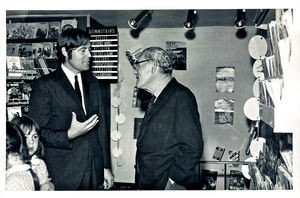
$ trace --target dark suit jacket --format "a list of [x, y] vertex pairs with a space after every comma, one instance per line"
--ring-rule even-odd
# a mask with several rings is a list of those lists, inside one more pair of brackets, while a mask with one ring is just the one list
[[[110, 153], [108, 131], [105, 123], [104, 110], [103, 104], [101, 98], [100, 88], [97, 79], [90, 74], [86, 73], [82, 73], [82, 81], [84, 89], [84, 94], [87, 114], [86, 116], [81, 104], [71, 84], [60, 66], [55, 72], [37, 79], [33, 84], [29, 107], [29, 116], [33, 118], [39, 125], [41, 130], [41, 139], [45, 147], [45, 161], [51, 178], [55, 186], [55, 190], [72, 190], [78, 188], [82, 180], [83, 174], [88, 164], [92, 167], [93, 183], [93, 187], [102, 185], [104, 180], [103, 169], [110, 167]], [[78, 122], [83, 122], [93, 115], [98, 113], [99, 123], [93, 129], [84, 135], [78, 137], [68, 141], [67, 131], [71, 125], [72, 116], [72, 112], [76, 112]]]
[[203, 146], [202, 132], [199, 117], [198, 109], [195, 97], [189, 89], [179, 83], [173, 78], [163, 90], [154, 103], [149, 113], [146, 114], [142, 122], [139, 135], [137, 141], [137, 151], [136, 158], [138, 169], [138, 180], [139, 186], [143, 189], [164, 189], [169, 177], [178, 184], [188, 187], [190, 184], [190, 180], [195, 174], [195, 167], [202, 154]]

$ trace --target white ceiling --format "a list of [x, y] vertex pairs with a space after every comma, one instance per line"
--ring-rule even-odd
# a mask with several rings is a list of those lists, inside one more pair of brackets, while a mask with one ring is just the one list
[[[127, 23], [128, 19], [136, 17], [142, 10], [29, 10], [7, 10], [7, 16], [16, 15], [24, 15], [57, 14], [71, 14], [78, 15], [82, 14], [84, 15], [88, 14], [99, 23], [105, 26], [117, 26], [120, 28], [125, 28], [129, 27]], [[146, 18], [147, 27], [152, 28], [174, 28], [181, 27], [185, 21], [187, 17], [187, 10], [153, 10], [151, 14]], [[196, 26], [233, 26], [236, 16], [236, 9], [217, 9], [213, 10], [203, 9], [198, 9], [195, 19]], [[254, 26], [253, 20], [257, 9], [246, 9], [246, 17], [248, 26]], [[267, 23], [275, 19], [275, 10], [271, 8], [263, 23]]]

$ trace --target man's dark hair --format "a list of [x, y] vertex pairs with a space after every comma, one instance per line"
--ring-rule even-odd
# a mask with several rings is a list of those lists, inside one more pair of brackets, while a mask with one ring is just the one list
[[57, 55], [59, 59], [61, 62], [65, 62], [65, 57], [62, 53], [62, 48], [65, 47], [66, 51], [71, 59], [72, 53], [72, 49], [82, 46], [86, 44], [87, 44], [90, 39], [89, 34], [83, 30], [75, 28], [71, 28], [66, 30], [60, 34], [57, 40]]

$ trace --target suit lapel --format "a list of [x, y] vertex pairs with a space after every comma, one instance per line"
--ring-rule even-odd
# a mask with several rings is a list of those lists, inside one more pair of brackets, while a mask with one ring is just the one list
[[88, 108], [89, 100], [90, 96], [89, 98], [90, 91], [89, 90], [89, 85], [87, 77], [84, 72], [83, 74], [82, 72], [82, 81], [83, 87], [84, 99], [85, 103], [84, 101], [86, 111], [86, 115], [88, 115], [89, 110]]
[[142, 124], [141, 122], [140, 133], [138, 139], [141, 139], [144, 134], [144, 131], [146, 130], [143, 130], [144, 128], [147, 124], [151, 118], [164, 104], [168, 102], [170, 96], [171, 97], [173, 93], [173, 87], [174, 87], [176, 82], [177, 82], [174, 77], [167, 85], [160, 94], [155, 102], [152, 106], [151, 110], [147, 113], [143, 119]]
[[[58, 67], [56, 70], [56, 73], [57, 71], [55, 78], [56, 76], [56, 81], [71, 97], [75, 103], [78, 103], [76, 104], [81, 106], [79, 107], [82, 107], [81, 103], [73, 87], [65, 74], [61, 68], [62, 67]], [[84, 113], [83, 109], [84, 108], [81, 108], [82, 110]]]

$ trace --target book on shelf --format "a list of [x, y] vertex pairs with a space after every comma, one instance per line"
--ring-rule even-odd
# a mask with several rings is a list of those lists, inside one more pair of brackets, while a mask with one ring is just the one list
[[76, 18], [72, 19], [67, 19], [61, 20], [61, 32], [65, 31], [67, 29], [73, 28], [77, 28], [77, 25], [78, 23]]
[[35, 38], [42, 39], [43, 39], [47, 38], [48, 34], [49, 27], [49, 23], [47, 22], [38, 22], [37, 24], [36, 22], [37, 28], [36, 34]]
[[53, 43], [51, 42], [43, 42], [42, 45], [43, 53], [43, 57], [46, 58], [52, 58], [53, 56]]
[[50, 72], [48, 68], [47, 64], [44, 58], [37, 58], [39, 59], [35, 59], [36, 66], [37, 72], [38, 77], [51, 73]]
[[229, 188], [229, 190], [244, 190], [245, 186], [245, 179], [242, 173], [242, 172], [235, 170], [230, 170]]
[[26, 23], [9, 23], [7, 24], [6, 25], [7, 29], [6, 33], [7, 31], [7, 39], [25, 39], [26, 35]]
[[22, 115], [22, 110], [21, 106], [11, 106], [7, 107], [7, 120], [10, 121], [14, 118], [17, 117], [21, 117]]
[[21, 67], [20, 58], [19, 56], [7, 56], [6, 58], [6, 62], [8, 73], [9, 74], [11, 72], [16, 72], [22, 69]]
[[19, 56], [22, 57], [31, 57], [32, 55], [32, 43], [21, 43], [19, 52]]
[[38, 58], [43, 56], [43, 47], [42, 43], [32, 43], [32, 58]]
[[7, 102], [10, 103], [16, 103], [25, 102], [27, 101], [23, 98], [21, 82], [7, 82]]
[[34, 68], [34, 60], [30, 57], [20, 57], [20, 59], [21, 69], [28, 70], [34, 70], [35, 66]]
[[25, 26], [25, 33], [26, 31], [25, 39], [35, 39], [36, 37], [37, 27], [37, 23], [26, 23]]
[[49, 22], [49, 25], [48, 38], [53, 39], [57, 39], [59, 35], [61, 32], [61, 22], [59, 21], [52, 21], [54, 22]]
[[52, 56], [53, 58], [57, 58], [57, 43], [55, 42], [53, 42]]
[[217, 171], [213, 171], [204, 169], [202, 170], [201, 183], [201, 189], [204, 190], [216, 190], [217, 183], [217, 179], [218, 173]]
[[10, 56], [19, 56], [19, 52], [20, 44], [18, 43], [10, 43], [6, 45], [7, 49], [6, 47], [7, 51], [7, 54], [5, 55]]

